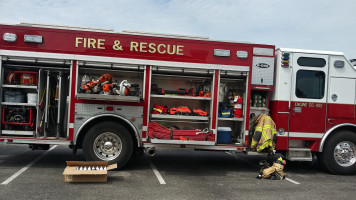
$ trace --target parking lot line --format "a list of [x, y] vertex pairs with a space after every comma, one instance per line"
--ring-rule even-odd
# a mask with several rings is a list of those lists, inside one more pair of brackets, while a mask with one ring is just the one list
[[6, 185], [16, 178], [24, 172], [38, 161], [49, 152], [58, 146], [56, 145], [55, 145], [49, 149], [27, 165], [18, 171], [6, 180], [5, 181], [0, 184], [2, 185]]
[[149, 164], [153, 171], [160, 183], [161, 184], [166, 184], [166, 183], [161, 175], [153, 163], [149, 160], [148, 159]]
[[289, 181], [295, 184], [299, 185], [300, 183], [291, 179], [287, 178], [285, 178], [285, 180]]

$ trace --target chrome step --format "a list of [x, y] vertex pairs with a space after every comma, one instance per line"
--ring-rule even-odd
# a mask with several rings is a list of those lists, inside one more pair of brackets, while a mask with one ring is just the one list
[[291, 161], [312, 161], [312, 154], [310, 149], [308, 148], [289, 148], [289, 150], [287, 152], [287, 159]]

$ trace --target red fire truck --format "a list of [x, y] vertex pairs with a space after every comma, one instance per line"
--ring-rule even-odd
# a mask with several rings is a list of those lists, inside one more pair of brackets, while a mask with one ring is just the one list
[[135, 32], [116, 33], [111, 30], [31, 24], [0, 25], [0, 65], [1, 125], [0, 140], [7, 143], [28, 144], [34, 149], [46, 149], [52, 144], [67, 145], [74, 150], [83, 149], [86, 160], [104, 160], [117, 163], [121, 166], [125, 165], [135, 151], [145, 149], [149, 155], [155, 155], [155, 148], [188, 148], [201, 150], [229, 151], [256, 154], [249, 149], [250, 130], [254, 117], [262, 113], [269, 114], [276, 123], [277, 136], [275, 149], [292, 161], [312, 161], [314, 154], [326, 169], [335, 174], [347, 174], [356, 172], [356, 133], [355, 100], [356, 76], [355, 66], [342, 53], [334, 52], [277, 48], [273, 45], [238, 42], [216, 41], [201, 37]]

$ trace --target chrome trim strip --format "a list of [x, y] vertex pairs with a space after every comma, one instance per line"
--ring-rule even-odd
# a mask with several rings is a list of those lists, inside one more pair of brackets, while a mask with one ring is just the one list
[[[9, 143], [27, 144], [42, 144], [59, 145], [70, 145], [71, 143], [71, 141], [67, 141], [51, 140], [37, 140], [21, 139], [9, 139], [7, 140], [12, 140], [12, 142], [6, 141]], [[4, 140], [6, 140], [5, 138]]]
[[290, 112], [278, 112], [278, 114], [290, 114]]

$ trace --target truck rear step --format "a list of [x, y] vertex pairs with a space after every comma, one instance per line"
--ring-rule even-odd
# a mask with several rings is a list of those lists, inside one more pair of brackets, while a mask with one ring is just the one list
[[312, 154], [310, 149], [308, 148], [289, 148], [289, 151], [287, 151], [287, 159], [291, 161], [312, 161]]

